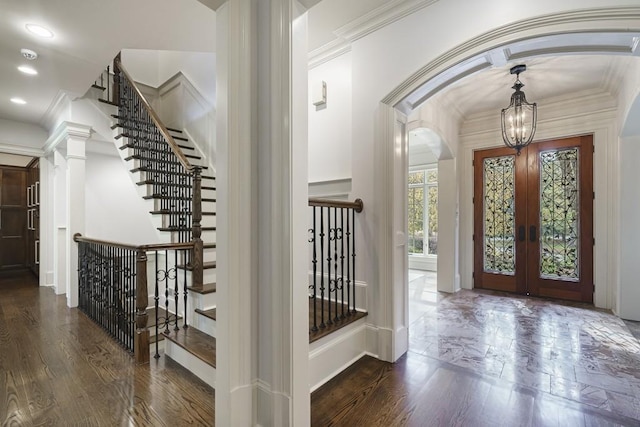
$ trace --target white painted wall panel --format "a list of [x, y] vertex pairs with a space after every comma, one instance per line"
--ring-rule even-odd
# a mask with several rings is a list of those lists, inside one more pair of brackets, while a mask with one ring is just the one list
[[347, 53], [326, 64], [314, 68], [309, 71], [309, 93], [313, 93], [313, 88], [323, 81], [327, 83], [327, 99], [326, 108], [318, 108], [309, 101], [309, 182], [315, 182], [351, 178], [352, 146], [352, 110], [351, 55]]
[[114, 152], [112, 156], [93, 153], [88, 153], [86, 161], [86, 235], [92, 238], [116, 241], [125, 243], [138, 244], [159, 243], [159, 237], [153, 226], [148, 207], [137, 192], [127, 169], [113, 148]]

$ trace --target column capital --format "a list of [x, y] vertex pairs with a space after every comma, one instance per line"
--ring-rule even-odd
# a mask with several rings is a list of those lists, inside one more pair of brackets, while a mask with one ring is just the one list
[[52, 133], [44, 144], [43, 150], [46, 156], [58, 147], [62, 143], [66, 142], [71, 138], [73, 138], [85, 141], [91, 136], [92, 128], [93, 127], [73, 122], [63, 121]]

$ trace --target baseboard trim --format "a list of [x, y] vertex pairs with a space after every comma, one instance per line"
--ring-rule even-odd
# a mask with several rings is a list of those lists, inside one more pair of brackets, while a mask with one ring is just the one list
[[311, 344], [309, 356], [309, 371], [310, 391], [312, 392], [337, 375], [363, 356], [368, 353], [366, 344], [367, 336], [367, 326], [364, 319], [362, 319], [340, 330]]

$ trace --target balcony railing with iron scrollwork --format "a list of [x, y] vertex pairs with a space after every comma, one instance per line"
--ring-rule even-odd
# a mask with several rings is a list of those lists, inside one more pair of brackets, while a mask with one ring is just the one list
[[[150, 360], [148, 320], [149, 297], [153, 298], [155, 335], [188, 327], [186, 320], [187, 304], [187, 288], [188, 282], [186, 270], [178, 268], [193, 250], [194, 242], [166, 244], [155, 244], [135, 246], [121, 243], [87, 238], [77, 233], [73, 238], [78, 244], [79, 309], [99, 325], [127, 350], [134, 354], [137, 363], [146, 363]], [[159, 357], [158, 340], [156, 339], [154, 357]], [[154, 290], [153, 294], [148, 294], [150, 285]], [[148, 276], [148, 270], [153, 271], [153, 277]]]
[[311, 277], [309, 287], [310, 309], [310, 335], [313, 336], [334, 325], [343, 323], [356, 315], [356, 239], [355, 214], [363, 211], [363, 202], [359, 198], [354, 202], [341, 201], [322, 199], [309, 199], [309, 205], [312, 210], [312, 226], [309, 230], [309, 241], [311, 248]]

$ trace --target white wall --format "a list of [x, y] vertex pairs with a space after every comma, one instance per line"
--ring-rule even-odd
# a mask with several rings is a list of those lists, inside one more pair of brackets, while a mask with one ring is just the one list
[[216, 93], [216, 55], [212, 52], [196, 52], [164, 51], [137, 49], [123, 49], [122, 54], [122, 61], [124, 66], [136, 81], [157, 88], [179, 72], [185, 74], [192, 83], [211, 105], [215, 105]]
[[634, 58], [628, 68], [618, 97], [619, 113], [618, 120], [620, 132], [620, 231], [619, 284], [618, 292], [616, 296], [617, 304], [617, 314], [625, 319], [640, 321], [640, 288], [638, 279], [640, 270], [637, 253], [637, 248], [640, 235], [640, 222], [638, 218], [638, 208], [640, 204], [640, 188], [637, 184], [640, 180], [640, 172], [637, 166], [640, 154], [640, 58]]
[[327, 100], [326, 107], [317, 108], [309, 101], [309, 182], [313, 183], [341, 179], [350, 178], [352, 169], [352, 106], [351, 55], [347, 53], [330, 62], [314, 68], [309, 71], [309, 93], [313, 93], [314, 89], [324, 81], [327, 85]]
[[620, 223], [622, 232], [620, 242], [620, 288], [618, 298], [617, 314], [624, 319], [640, 321], [640, 260], [638, 256], [638, 243], [640, 239], [640, 223], [638, 213], [640, 209], [640, 168], [638, 168], [638, 159], [640, 159], [640, 135], [621, 138], [620, 151], [621, 164], [620, 171]]
[[86, 168], [85, 196], [86, 200], [86, 233], [88, 237], [138, 245], [139, 244], [158, 243], [159, 239], [150, 217], [148, 206], [137, 192], [125, 166], [113, 147], [114, 155], [106, 155], [94, 153], [87, 153]]
[[[437, 2], [350, 43], [352, 98], [352, 193], [363, 199], [367, 207], [358, 230], [359, 238], [379, 243], [366, 245], [359, 257], [358, 278], [368, 283], [375, 301], [381, 300], [379, 309], [370, 313], [370, 320], [391, 333], [380, 335], [382, 349], [402, 349], [397, 344], [402, 326], [395, 313], [402, 311], [400, 276], [394, 276], [396, 267], [395, 255], [403, 238], [402, 215], [389, 206], [391, 200], [398, 199], [400, 164], [407, 160], [397, 133], [392, 132], [395, 121], [389, 107], [400, 100], [397, 95], [425, 81], [409, 81], [428, 64], [431, 68], [423, 72], [424, 78], [433, 76], [450, 64], [487, 49], [535, 34], [604, 27], [609, 23], [589, 23], [583, 19], [570, 23], [547, 23], [543, 31], [533, 25], [513, 34], [507, 31], [484, 38], [484, 34], [512, 23], [544, 15], [559, 17], [565, 12], [598, 7], [637, 6], [637, 0], [549, 0], [513, 3], [507, 0], [489, 0], [481, 2], [471, 2], [464, 0], [450, 0]], [[604, 124], [599, 116], [599, 123], [581, 123], [584, 130], [597, 126], [596, 139], [605, 139], [598, 149], [603, 150], [596, 185], [600, 185], [601, 194], [617, 193], [616, 180], [612, 178], [611, 156], [617, 156], [617, 146], [609, 147], [611, 133], [615, 134], [615, 118]], [[610, 243], [615, 240], [615, 232], [610, 232], [611, 223], [599, 228], [603, 244], [596, 249], [596, 261], [600, 255], [606, 264], [618, 250]], [[606, 265], [600, 265], [595, 274], [602, 274], [597, 282], [596, 293], [601, 292], [604, 284], [613, 276]], [[601, 205], [596, 212], [608, 221], [616, 212], [615, 200], [609, 206]], [[603, 306], [612, 305], [611, 294], [597, 296]], [[401, 354], [394, 350], [383, 355], [393, 361]], [[458, 171], [462, 170], [468, 159], [458, 159]], [[471, 235], [463, 235], [461, 216], [460, 245]], [[558, 134], [567, 133], [566, 129], [553, 129]], [[315, 126], [310, 117], [310, 130]], [[470, 208], [461, 206], [460, 213]], [[581, 127], [575, 124], [572, 131]], [[388, 104], [381, 103], [386, 97]], [[465, 48], [455, 49], [466, 44]]]
[[4, 119], [0, 119], [0, 152], [16, 154], [32, 155], [41, 149], [48, 136], [46, 131], [41, 127], [36, 125]]

